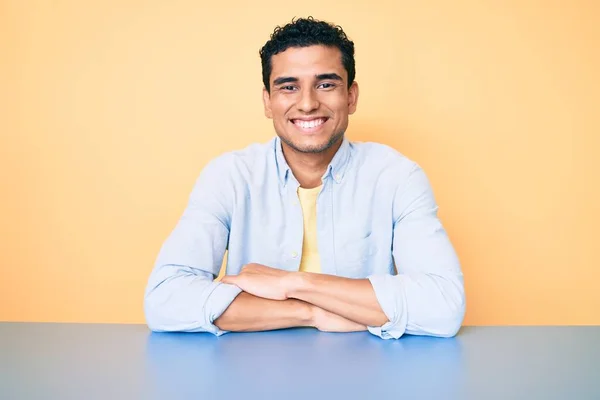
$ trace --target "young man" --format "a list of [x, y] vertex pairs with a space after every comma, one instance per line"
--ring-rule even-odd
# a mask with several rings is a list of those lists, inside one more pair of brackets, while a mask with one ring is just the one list
[[[145, 310], [148, 326], [155, 331], [211, 332], [218, 335], [231, 331], [258, 331], [309, 325], [323, 331], [344, 332], [366, 330], [385, 339], [398, 338], [404, 334], [454, 336], [462, 323], [465, 307], [463, 279], [457, 256], [437, 216], [437, 205], [423, 169], [389, 147], [373, 143], [351, 143], [344, 137], [350, 114], [355, 113], [359, 92], [355, 78], [354, 47], [341, 28], [311, 18], [299, 19], [276, 30], [260, 52], [264, 84], [263, 97], [266, 116], [272, 119], [277, 137], [268, 143], [252, 145], [241, 151], [227, 153], [211, 161], [202, 172], [193, 189], [185, 212], [161, 249], [146, 289]], [[227, 274], [219, 283], [215, 279], [228, 249]]]

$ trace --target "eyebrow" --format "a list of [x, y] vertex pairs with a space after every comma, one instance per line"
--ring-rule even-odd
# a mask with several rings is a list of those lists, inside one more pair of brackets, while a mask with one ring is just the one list
[[335, 73], [324, 73], [326, 74], [322, 74], [316, 75], [317, 80], [334, 80], [341, 81], [343, 80], [342, 77]]
[[280, 78], [276, 78], [273, 83], [275, 86], [280, 85], [285, 83], [294, 82], [298, 82], [298, 78], [292, 77], [278, 77]]
[[[343, 81], [342, 77], [335, 73], [327, 73], [323, 74], [319, 74], [315, 76], [316, 79], [320, 81], [321, 80], [332, 80]], [[298, 82], [299, 80], [298, 78], [294, 77], [279, 77], [274, 80], [273, 85], [275, 86], [287, 83], [294, 82]]]

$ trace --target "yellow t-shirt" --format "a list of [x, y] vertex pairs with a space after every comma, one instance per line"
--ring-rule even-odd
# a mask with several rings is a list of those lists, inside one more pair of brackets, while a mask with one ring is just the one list
[[298, 195], [302, 209], [304, 225], [304, 235], [301, 261], [299, 270], [305, 272], [320, 273], [321, 269], [317, 239], [317, 198], [321, 190], [321, 186], [312, 189], [298, 188]]

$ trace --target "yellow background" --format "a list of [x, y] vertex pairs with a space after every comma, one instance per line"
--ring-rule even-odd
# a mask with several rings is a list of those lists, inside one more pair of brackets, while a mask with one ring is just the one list
[[265, 1], [49, 1], [0, 0], [0, 236], [0, 320], [103, 322], [143, 322], [142, 303], [144, 288], [158, 250], [182, 213], [194, 181], [205, 163], [220, 153], [273, 137], [273, 126], [262, 115], [259, 50], [274, 27], [295, 17], [311, 15], [340, 24], [356, 43], [357, 79], [361, 88], [358, 111], [351, 119], [348, 135], [351, 139], [387, 143], [423, 165], [432, 182], [442, 218], [462, 261], [466, 283], [468, 309], [465, 324], [600, 324], [600, 265], [598, 231], [600, 223], [600, 169], [599, 78], [600, 8], [595, 1], [377, 1], [309, 0], [301, 2]]

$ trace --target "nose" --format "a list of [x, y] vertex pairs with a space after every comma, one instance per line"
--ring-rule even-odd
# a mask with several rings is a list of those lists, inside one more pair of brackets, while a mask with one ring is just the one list
[[311, 88], [309, 88], [302, 90], [300, 99], [297, 104], [298, 110], [305, 113], [309, 113], [319, 108], [319, 103], [316, 92]]

